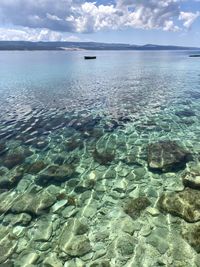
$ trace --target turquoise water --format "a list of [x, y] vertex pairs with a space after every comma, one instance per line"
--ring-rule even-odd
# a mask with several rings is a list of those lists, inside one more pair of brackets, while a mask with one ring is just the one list
[[[170, 266], [175, 267], [200, 266], [200, 242], [199, 238], [200, 224], [200, 190], [200, 166], [199, 162], [200, 140], [200, 58], [188, 58], [189, 52], [132, 52], [128, 51], [60, 52], [25, 52], [0, 52], [0, 266], [26, 266], [113, 267], [143, 267]], [[84, 60], [84, 55], [97, 55], [97, 60]], [[168, 200], [163, 204], [163, 192]], [[159, 144], [156, 148], [150, 144]]]

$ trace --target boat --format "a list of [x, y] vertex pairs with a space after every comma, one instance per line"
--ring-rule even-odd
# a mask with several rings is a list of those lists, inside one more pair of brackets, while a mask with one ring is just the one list
[[189, 55], [189, 57], [200, 57], [200, 54], [195, 54], [193, 55]]
[[85, 60], [96, 59], [96, 56], [84, 56], [84, 58]]

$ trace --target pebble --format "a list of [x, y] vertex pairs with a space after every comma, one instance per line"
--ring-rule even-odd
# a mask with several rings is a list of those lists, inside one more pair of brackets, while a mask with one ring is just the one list
[[95, 253], [93, 257], [93, 260], [99, 259], [99, 258], [103, 257], [106, 253], [107, 252], [106, 249], [102, 248], [103, 249], [98, 249]]
[[152, 230], [150, 226], [148, 225], [144, 225], [141, 229], [140, 234], [145, 237], [149, 236], [150, 235]]
[[26, 228], [22, 226], [17, 226], [13, 228], [13, 234], [17, 236], [18, 238], [23, 236], [24, 235], [24, 231]]
[[30, 253], [25, 252], [27, 253], [22, 253], [22, 254], [21, 258], [19, 255], [19, 259], [15, 262], [15, 266], [18, 267], [27, 267], [33, 264], [35, 264], [39, 257], [39, 254], [35, 252], [28, 252]]
[[55, 203], [51, 208], [52, 212], [56, 212], [65, 206], [68, 202], [68, 200], [66, 199], [62, 200], [61, 200]]
[[168, 230], [167, 230], [163, 228], [158, 228], [153, 231], [152, 232], [147, 238], [147, 243], [151, 244], [154, 247], [162, 254], [165, 254], [169, 248], [169, 242], [167, 236], [168, 238]]
[[76, 214], [78, 211], [74, 206], [69, 206], [65, 208], [62, 212], [62, 216], [65, 218], [69, 218]]
[[63, 267], [63, 263], [57, 258], [56, 254], [48, 254], [50, 255], [46, 258], [45, 259], [43, 262], [43, 267]]
[[150, 215], [155, 216], [159, 215], [159, 213], [160, 213], [158, 209], [151, 207], [147, 207], [146, 210]]

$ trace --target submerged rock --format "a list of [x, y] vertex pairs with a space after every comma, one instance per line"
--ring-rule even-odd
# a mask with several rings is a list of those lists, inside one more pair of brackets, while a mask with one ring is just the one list
[[185, 240], [195, 249], [197, 253], [200, 253], [200, 223], [195, 224], [189, 225], [188, 225], [183, 228], [182, 231], [182, 235]]
[[0, 266], [3, 267], [14, 267], [14, 265], [13, 261], [7, 260], [7, 261], [1, 264]]
[[7, 149], [5, 144], [4, 143], [0, 143], [0, 155], [1, 155], [6, 152]]
[[115, 152], [114, 150], [102, 149], [95, 149], [93, 153], [93, 157], [95, 161], [102, 165], [106, 165], [111, 163], [115, 158]]
[[21, 194], [14, 192], [6, 192], [0, 195], [0, 213], [10, 212], [15, 213], [22, 213], [24, 212], [29, 214], [38, 215], [42, 214], [45, 210], [53, 205], [56, 201], [56, 197], [46, 190], [42, 190], [44, 191], [36, 192], [27, 192], [23, 194]]
[[14, 235], [12, 233], [8, 228], [4, 227], [1, 224], [0, 229], [0, 264], [1, 264], [11, 257], [11, 256], [14, 252], [17, 246], [18, 242]]
[[66, 235], [63, 233], [60, 240], [59, 246], [62, 251], [71, 256], [77, 257], [82, 256], [90, 252], [92, 248], [91, 247], [89, 239], [85, 236], [84, 235], [78, 236], [73, 236], [73, 237], [69, 239], [69, 235], [66, 239]]
[[82, 133], [86, 132], [90, 132], [94, 127], [98, 125], [101, 120], [101, 117], [99, 116], [94, 117], [90, 115], [91, 116], [83, 117], [78, 117], [74, 120], [71, 122], [69, 126], [73, 127], [76, 131], [78, 131]]
[[41, 140], [36, 139], [38, 140], [33, 144], [35, 148], [39, 149], [40, 150], [41, 150], [47, 147], [48, 143], [48, 141], [47, 140], [39, 139]]
[[9, 214], [4, 217], [3, 224], [6, 225], [10, 224], [10, 225], [14, 226], [19, 225], [23, 226], [27, 226], [30, 222], [32, 218], [29, 214], [24, 213], [16, 214], [10, 214], [12, 213]]
[[[10, 189], [15, 186], [16, 186], [23, 176], [23, 169], [21, 168], [18, 168], [14, 169], [7, 173], [8, 172], [2, 173], [0, 173], [0, 188], [3, 189]], [[1, 175], [2, 174], [4, 175]]]
[[0, 195], [0, 214], [7, 213], [5, 212], [9, 211], [12, 205], [15, 200], [19, 195], [14, 192], [12, 192], [8, 191], [10, 192], [5, 191], [7, 192], [2, 192]]
[[90, 252], [92, 248], [91, 249], [90, 241], [84, 234], [88, 231], [88, 227], [77, 219], [69, 219], [68, 223], [65, 224], [62, 231], [59, 242], [59, 246], [62, 251], [71, 256], [82, 256]]
[[11, 211], [17, 213], [25, 212], [33, 214], [38, 215], [42, 214], [44, 211], [45, 210], [53, 205], [56, 201], [56, 197], [51, 194], [46, 190], [44, 190], [37, 193], [38, 194], [30, 193], [26, 193], [24, 194], [18, 198], [16, 200], [13, 204], [11, 208]]
[[183, 110], [175, 112], [175, 116], [176, 115], [179, 117], [189, 117], [196, 116], [195, 112], [191, 110], [187, 109], [186, 109], [184, 110]]
[[168, 193], [164, 194], [159, 198], [158, 203], [158, 207], [162, 212], [166, 212], [184, 219], [185, 221], [190, 222], [195, 222], [200, 221], [200, 191], [188, 188], [187, 187], [184, 191], [176, 193], [177, 192]]
[[157, 228], [154, 230], [152, 232], [147, 238], [147, 243], [151, 244], [154, 247], [162, 254], [166, 253], [166, 252], [169, 248], [169, 244], [168, 237], [169, 233], [168, 229], [161, 227], [163, 228]]
[[190, 166], [189, 170], [188, 170], [184, 173], [182, 178], [183, 180], [183, 184], [188, 187], [190, 187], [196, 189], [200, 189], [200, 164], [196, 164], [198, 165], [194, 165]]
[[43, 267], [63, 267], [63, 265], [62, 261], [60, 261], [55, 253], [51, 253], [53, 254], [48, 254], [48, 257], [44, 259], [46, 260], [43, 261]]
[[188, 92], [185, 92], [189, 94], [191, 98], [195, 99], [199, 99], [200, 97], [200, 92], [198, 91], [186, 91]]
[[88, 229], [88, 226], [83, 223], [79, 220], [75, 218], [70, 218], [68, 221], [67, 225], [66, 223], [64, 230], [65, 228], [65, 233], [66, 235], [70, 235], [73, 232], [74, 235], [82, 235], [86, 233], [87, 233]]
[[7, 167], [8, 169], [12, 169], [14, 167], [18, 165], [20, 165], [24, 162], [25, 158], [25, 155], [22, 153], [15, 153], [11, 154], [12, 153], [8, 154], [5, 158], [3, 162], [3, 165]]
[[104, 126], [104, 130], [107, 132], [112, 132], [118, 128], [124, 125], [123, 124], [123, 123], [119, 121], [113, 119], [111, 120], [106, 122]]
[[44, 186], [50, 184], [55, 184], [64, 182], [68, 180], [74, 176], [75, 170], [74, 166], [70, 164], [65, 164], [60, 166], [58, 165], [52, 165], [47, 168], [42, 172], [40, 174], [37, 178], [36, 181], [37, 184]]
[[34, 267], [38, 266], [37, 261], [39, 258], [39, 253], [35, 251], [32, 250], [28, 251], [30, 250], [27, 250], [23, 251], [18, 257], [16, 261], [15, 259], [15, 265], [13, 266], [18, 267]]
[[135, 199], [129, 199], [125, 204], [123, 208], [125, 213], [126, 213], [131, 217], [134, 219], [138, 218], [143, 210], [144, 210], [151, 204], [150, 200], [146, 197], [139, 197]]
[[65, 144], [67, 151], [72, 151], [76, 149], [77, 148], [82, 149], [84, 146], [83, 141], [80, 139], [73, 137], [69, 139], [65, 142]]
[[137, 243], [136, 239], [132, 236], [126, 233], [122, 233], [109, 245], [107, 255], [110, 259], [114, 257], [115, 253], [116, 254], [122, 259], [122, 258], [126, 259], [131, 257], [132, 256], [134, 252], [135, 246]]
[[28, 234], [30, 238], [31, 239], [35, 241], [39, 241], [43, 242], [47, 241], [51, 238], [53, 230], [53, 216], [47, 215], [43, 215], [45, 216], [40, 217], [35, 223], [34, 227], [29, 230], [28, 229]]
[[183, 148], [179, 146], [176, 142], [172, 141], [160, 141], [160, 142], [149, 144], [148, 149], [148, 165], [150, 169], [165, 172], [178, 169], [182, 167], [185, 167], [186, 163], [190, 160], [191, 156], [189, 152], [188, 152]]
[[108, 165], [115, 159], [116, 153], [116, 147], [117, 143], [116, 136], [112, 134], [105, 134], [105, 135], [98, 139], [95, 145], [95, 147], [93, 153], [93, 157], [95, 161], [102, 165]]
[[108, 259], [100, 259], [102, 260], [97, 260], [89, 265], [89, 267], [111, 267], [110, 262]]
[[134, 249], [135, 247], [136, 241], [131, 235], [127, 234], [123, 234], [123, 235], [118, 237], [116, 242], [116, 246], [114, 250], [118, 250], [117, 251], [121, 256], [125, 257], [130, 256], [134, 253]]
[[46, 164], [42, 161], [37, 161], [31, 164], [30, 165], [27, 169], [27, 172], [31, 174], [36, 174], [43, 170], [45, 167], [46, 169], [47, 164]]

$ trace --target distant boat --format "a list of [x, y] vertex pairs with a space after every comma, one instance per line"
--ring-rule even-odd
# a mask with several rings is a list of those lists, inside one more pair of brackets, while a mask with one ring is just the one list
[[189, 57], [200, 57], [200, 54], [195, 54], [193, 55], [189, 55]]
[[96, 59], [96, 56], [84, 56], [84, 58], [85, 60]]

